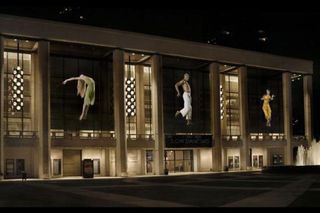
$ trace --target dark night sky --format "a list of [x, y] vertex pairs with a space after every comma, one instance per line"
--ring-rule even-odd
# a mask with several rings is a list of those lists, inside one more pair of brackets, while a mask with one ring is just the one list
[[[7, 14], [17, 15], [90, 25], [143, 33], [206, 43], [213, 44], [269, 53], [273, 54], [306, 59], [314, 61], [314, 109], [319, 107], [320, 86], [320, 42], [318, 38], [320, 38], [320, 12], [295, 12], [281, 11], [271, 12], [232, 10], [225, 11], [212, 9], [176, 9], [132, 8], [125, 9], [116, 7], [112, 8], [98, 7], [94, 8], [86, 7], [70, 7], [72, 10], [65, 11], [65, 7], [52, 7], [48, 8], [30, 7], [0, 7], [0, 13]], [[320, 114], [314, 110], [314, 125], [316, 137], [320, 136]], [[262, 38], [267, 38], [266, 41], [261, 41]]]

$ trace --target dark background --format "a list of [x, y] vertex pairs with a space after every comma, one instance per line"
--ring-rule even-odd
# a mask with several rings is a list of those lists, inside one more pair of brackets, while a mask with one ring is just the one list
[[[67, 22], [111, 28], [142, 33], [162, 36], [193, 41], [238, 48], [310, 60], [314, 61], [314, 109], [319, 107], [318, 96], [320, 76], [319, 68], [320, 64], [320, 59], [319, 55], [320, 43], [319, 39], [320, 35], [320, 12], [310, 11], [259, 11], [249, 8], [248, 10], [240, 9], [232, 9], [226, 6], [208, 5], [207, 9], [196, 9], [174, 8], [170, 9], [158, 8], [132, 8], [106, 7], [102, 6], [98, 7], [77, 7], [73, 6], [41, 7], [28, 7], [17, 4], [14, 6], [4, 6], [0, 7], [0, 13], [24, 16]], [[303, 109], [301, 109], [301, 97], [302, 93], [297, 92], [293, 99], [293, 117], [295, 125], [294, 130], [297, 135], [304, 128], [303, 121]], [[314, 110], [314, 125], [315, 135], [318, 140], [320, 133], [319, 129], [320, 121], [320, 115]], [[301, 87], [301, 81], [296, 81], [293, 84], [293, 91], [300, 91], [294, 87]], [[260, 6], [264, 9], [270, 5], [278, 9], [279, 5], [268, 4]]]

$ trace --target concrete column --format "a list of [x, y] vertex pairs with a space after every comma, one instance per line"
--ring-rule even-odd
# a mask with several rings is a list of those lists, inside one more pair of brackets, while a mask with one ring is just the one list
[[163, 97], [162, 74], [162, 57], [158, 55], [154, 55], [151, 59], [151, 73], [152, 107], [152, 125], [155, 143], [154, 148], [154, 174], [159, 175], [164, 174], [164, 137], [163, 114]]
[[198, 157], [199, 153], [199, 149], [193, 149], [193, 164], [194, 172], [199, 172], [200, 168], [199, 167], [199, 155]]
[[136, 84], [137, 110], [137, 134], [145, 134], [145, 109], [144, 86], [144, 66], [142, 65], [137, 65], [136, 68]]
[[248, 122], [248, 100], [247, 71], [247, 67], [243, 66], [239, 68], [238, 73], [238, 84], [239, 92], [240, 114], [240, 132], [242, 140], [242, 146], [240, 149], [240, 162], [241, 160], [240, 168], [241, 170], [245, 170], [250, 166], [249, 151], [250, 143], [249, 139]]
[[220, 78], [219, 63], [211, 63], [209, 67], [210, 73], [210, 94], [211, 116], [211, 131], [213, 134], [214, 142], [214, 146], [212, 150], [212, 170], [215, 171], [222, 171], [222, 145], [221, 128], [220, 107]]
[[50, 178], [50, 157], [51, 153], [50, 122], [50, 43], [46, 41], [38, 41], [38, 52], [37, 67], [35, 75], [35, 93], [36, 109], [37, 121], [39, 140], [39, 178]]
[[146, 150], [142, 149], [141, 148], [140, 153], [141, 165], [140, 169], [140, 173], [141, 175], [145, 175], [146, 173]]
[[310, 147], [312, 140], [313, 142], [313, 127], [312, 110], [313, 94], [313, 90], [312, 75], [308, 75], [303, 77], [304, 97], [304, 104], [305, 130], [305, 134], [307, 137], [308, 143]]
[[286, 72], [282, 74], [283, 94], [284, 114], [284, 132], [287, 140], [287, 144], [285, 148], [284, 147], [285, 153], [284, 151], [285, 157], [284, 161], [285, 165], [292, 165], [293, 161], [293, 155], [292, 138], [293, 140], [292, 133], [293, 135], [292, 126], [292, 95], [291, 74], [288, 72]]
[[4, 71], [4, 37], [0, 36], [0, 181], [1, 179], [1, 175], [4, 175], [5, 160], [4, 153], [4, 120], [5, 122], [4, 115]]
[[115, 161], [116, 165], [116, 176], [120, 177], [121, 176], [128, 176], [127, 169], [127, 148], [126, 129], [125, 106], [125, 89], [124, 85], [125, 73], [124, 67], [125, 63], [124, 56], [124, 51], [120, 50], [114, 50], [113, 55], [113, 70], [114, 92], [114, 123], [115, 127], [116, 147], [116, 157]]
[[227, 154], [227, 150], [228, 152], [227, 148], [223, 148], [222, 153], [222, 164], [224, 169], [227, 165], [228, 167], [228, 163], [227, 156], [228, 158]]

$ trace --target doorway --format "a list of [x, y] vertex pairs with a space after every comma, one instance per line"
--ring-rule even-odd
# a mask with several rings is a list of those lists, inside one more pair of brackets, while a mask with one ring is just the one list
[[173, 173], [184, 172], [193, 172], [193, 151], [191, 150], [186, 150], [182, 151], [178, 150], [168, 150], [170, 151], [165, 151], [165, 168], [169, 170], [167, 171]]
[[81, 150], [63, 150], [63, 176], [81, 176], [82, 172], [81, 174]]

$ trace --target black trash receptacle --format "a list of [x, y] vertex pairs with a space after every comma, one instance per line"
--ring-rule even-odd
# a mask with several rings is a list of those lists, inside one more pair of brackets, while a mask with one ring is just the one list
[[165, 169], [165, 175], [168, 175], [168, 169]]
[[22, 172], [22, 180], [27, 180], [27, 173], [26, 172]]

